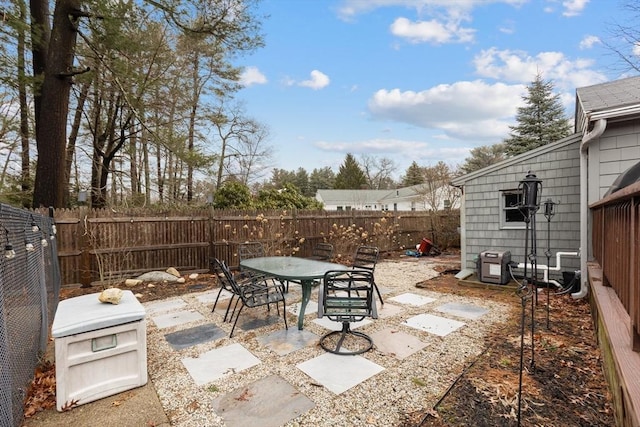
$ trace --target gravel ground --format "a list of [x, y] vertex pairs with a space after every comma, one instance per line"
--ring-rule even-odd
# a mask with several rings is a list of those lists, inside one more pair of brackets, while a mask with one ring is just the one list
[[[147, 342], [149, 374], [172, 426], [224, 426], [224, 420], [213, 412], [211, 403], [214, 399], [267, 376], [278, 375], [295, 387], [315, 403], [315, 407], [287, 424], [287, 426], [398, 426], [406, 422], [410, 414], [433, 406], [460, 374], [484, 349], [484, 338], [490, 329], [509, 320], [511, 306], [500, 302], [419, 288], [415, 285], [438, 275], [437, 266], [427, 258], [383, 261], [378, 263], [375, 274], [377, 284], [381, 288], [386, 305], [402, 306], [403, 310], [396, 315], [377, 319], [360, 330], [369, 334], [388, 328], [408, 333], [428, 344], [424, 349], [402, 360], [374, 349], [362, 356], [384, 367], [384, 371], [337, 396], [326, 388], [319, 386], [295, 365], [325, 353], [318, 345], [307, 347], [281, 356], [258, 343], [255, 332], [238, 330], [232, 339], [226, 338], [177, 351], [166, 342], [164, 335], [184, 327], [160, 330], [149, 320]], [[212, 383], [197, 386], [181, 362], [184, 357], [197, 357], [200, 353], [238, 342], [263, 362], [239, 373], [232, 373]], [[450, 317], [434, 310], [438, 306], [448, 302], [472, 304], [488, 309], [488, 313], [476, 320], [459, 319], [467, 325], [444, 337], [433, 335], [400, 324], [409, 317], [424, 313]], [[205, 317], [200, 323], [214, 323], [229, 332], [230, 325], [222, 322], [222, 315], [211, 312], [211, 304], [202, 304], [197, 300], [198, 292], [181, 297]], [[436, 298], [437, 301], [421, 307], [414, 307], [388, 301], [390, 297], [409, 292]], [[320, 336], [327, 331], [312, 322], [314, 315], [307, 315], [304, 328]], [[258, 330], [261, 335], [283, 328], [282, 321]], [[290, 327], [295, 327], [296, 317], [290, 313], [288, 319]], [[298, 292], [299, 287], [292, 284], [289, 292]], [[190, 322], [189, 327], [199, 324]]]

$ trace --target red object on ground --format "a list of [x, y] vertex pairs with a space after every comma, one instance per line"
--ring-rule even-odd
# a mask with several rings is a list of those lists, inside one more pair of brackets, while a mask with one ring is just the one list
[[427, 238], [423, 238], [418, 248], [418, 252], [423, 255], [427, 255], [430, 253], [432, 246], [433, 248], [433, 243], [428, 239]]

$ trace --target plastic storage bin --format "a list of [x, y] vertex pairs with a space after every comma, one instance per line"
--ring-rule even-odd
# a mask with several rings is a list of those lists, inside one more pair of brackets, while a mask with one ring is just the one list
[[90, 294], [61, 301], [58, 305], [52, 328], [52, 335], [55, 341], [56, 381], [56, 406], [58, 411], [106, 397], [146, 384], [148, 379], [146, 337], [145, 309], [131, 291], [123, 291], [123, 297], [118, 305], [102, 303], [98, 300], [99, 293]]

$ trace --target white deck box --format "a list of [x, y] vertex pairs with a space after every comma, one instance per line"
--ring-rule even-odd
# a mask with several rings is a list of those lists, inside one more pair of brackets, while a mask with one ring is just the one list
[[146, 384], [148, 379], [147, 370], [147, 358], [145, 309], [131, 291], [123, 291], [123, 297], [118, 305], [102, 303], [98, 300], [99, 293], [91, 294], [59, 301], [52, 328], [52, 335], [55, 341], [56, 383], [57, 411], [83, 404]]

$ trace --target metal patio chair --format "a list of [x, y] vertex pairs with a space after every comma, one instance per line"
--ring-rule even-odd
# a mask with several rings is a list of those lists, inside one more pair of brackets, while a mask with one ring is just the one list
[[[375, 269], [379, 256], [379, 248], [372, 246], [363, 246], [358, 247], [355, 252], [352, 264], [353, 269], [367, 270], [374, 274]], [[376, 292], [382, 306], [384, 303], [381, 294], [377, 285], [374, 280], [373, 284]]]
[[320, 346], [326, 351], [341, 355], [352, 355], [364, 353], [372, 348], [373, 342], [370, 337], [362, 332], [352, 330], [350, 324], [364, 319], [368, 317], [377, 318], [376, 306], [373, 297], [373, 291], [375, 286], [373, 278], [373, 272], [368, 270], [350, 270], [344, 271], [332, 270], [325, 273], [318, 295], [318, 318], [326, 317], [334, 321], [343, 323], [340, 331], [331, 331], [320, 338]]
[[[235, 304], [228, 321], [231, 322], [235, 318], [229, 337], [232, 337], [239, 317], [244, 307], [254, 308], [266, 305], [270, 309], [270, 304], [275, 304], [279, 315], [280, 311], [278, 304], [281, 301], [283, 305], [283, 317], [285, 325], [285, 329], [288, 329], [286, 314], [286, 304], [282, 285], [273, 283], [268, 276], [252, 275], [240, 280], [235, 277], [227, 265], [222, 261], [215, 259], [216, 271], [221, 272], [221, 280], [225, 282], [224, 286], [230, 288], [235, 298]], [[226, 321], [232, 302], [230, 300], [224, 319]]]
[[[262, 257], [266, 256], [266, 252], [261, 242], [247, 242], [239, 244], [238, 249], [238, 253], [239, 261], [258, 257]], [[288, 281], [281, 280], [280, 283], [283, 287], [285, 293], [288, 293], [289, 285]], [[244, 276], [255, 274], [247, 271], [240, 270]]]
[[332, 260], [334, 253], [334, 248], [332, 244], [323, 242], [320, 242], [314, 246], [311, 257], [308, 258], [318, 260], [324, 261], [328, 261]]

